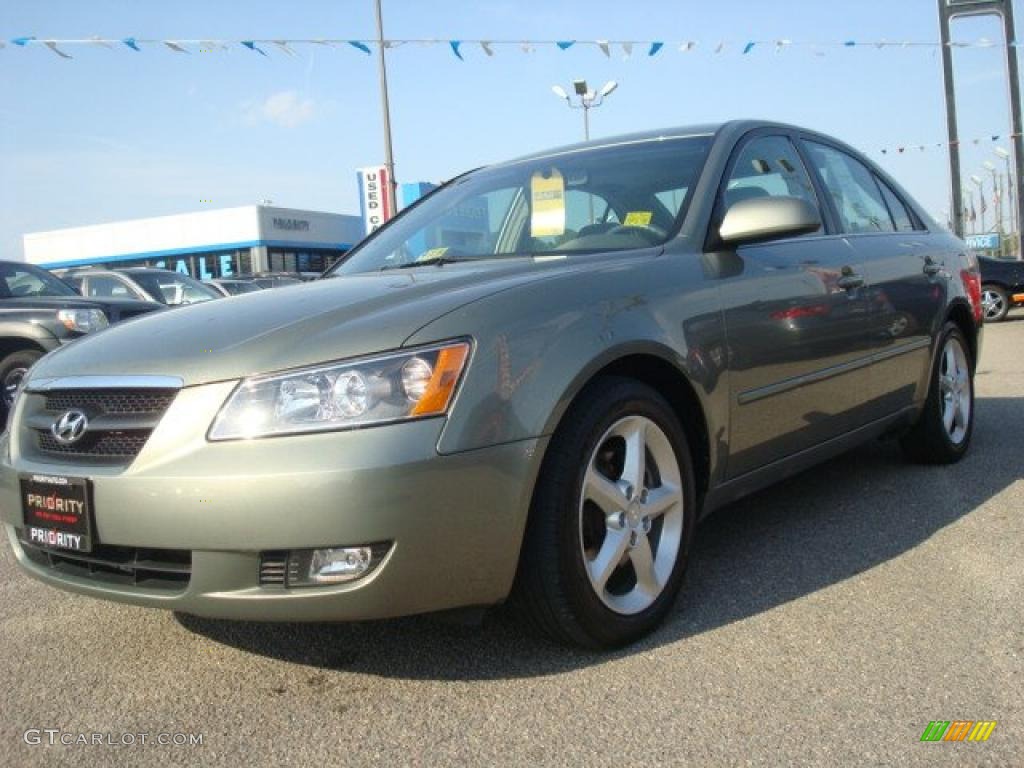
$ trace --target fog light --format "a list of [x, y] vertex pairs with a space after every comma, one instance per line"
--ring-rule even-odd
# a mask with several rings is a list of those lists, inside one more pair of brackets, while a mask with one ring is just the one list
[[363, 578], [380, 566], [391, 550], [392, 542], [381, 542], [360, 546], [285, 551], [279, 550], [262, 552], [260, 556], [260, 568], [259, 581], [261, 586], [303, 587], [348, 583]]
[[334, 548], [313, 550], [308, 573], [308, 581], [315, 583], [335, 583], [349, 581], [360, 577], [370, 568], [372, 560], [372, 550], [368, 547], [352, 547], [350, 548]]

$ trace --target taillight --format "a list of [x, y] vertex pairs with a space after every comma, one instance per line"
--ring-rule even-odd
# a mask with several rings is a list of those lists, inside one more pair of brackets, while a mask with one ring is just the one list
[[981, 279], [980, 274], [974, 271], [963, 268], [960, 272], [962, 282], [969, 301], [972, 307], [975, 321], [980, 322], [983, 316], [983, 312], [981, 294]]

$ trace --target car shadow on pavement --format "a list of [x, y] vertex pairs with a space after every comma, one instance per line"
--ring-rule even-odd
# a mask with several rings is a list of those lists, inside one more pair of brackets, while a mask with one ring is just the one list
[[186, 630], [246, 652], [313, 667], [402, 679], [459, 680], [518, 678], [553, 675], [686, 642], [686, 638], [746, 619], [836, 584], [901, 555], [972, 511], [1021, 477], [1020, 456], [1024, 454], [1024, 401], [1014, 398], [978, 398], [973, 449], [961, 463], [947, 467], [916, 466], [905, 461], [895, 440], [871, 443], [715, 513], [699, 527], [683, 597], [663, 627], [640, 643], [612, 653], [598, 654], [560, 647], [537, 637], [519, 625], [512, 611], [503, 607], [490, 612], [482, 626], [455, 626], [427, 617], [352, 624], [281, 624], [220, 621], [178, 614], [177, 619]]

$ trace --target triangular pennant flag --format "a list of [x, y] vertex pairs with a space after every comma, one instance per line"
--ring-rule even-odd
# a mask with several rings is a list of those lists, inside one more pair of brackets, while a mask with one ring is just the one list
[[480, 47], [488, 57], [495, 55], [491, 43], [488, 41], [480, 41]]
[[856, 41], [852, 40], [848, 40], [844, 42], [844, 46], [849, 47], [853, 47], [857, 45]]
[[527, 42], [523, 42], [519, 45], [523, 53], [533, 53], [535, 50], [534, 46]]
[[745, 56], [747, 54], [755, 47], [756, 43], [752, 41], [746, 44], [742, 52]]
[[566, 50], [574, 45], [576, 41], [572, 40], [573, 41], [557, 41], [556, 46], [562, 50]]
[[58, 49], [56, 41], [48, 40], [50, 41], [44, 41], [44, 43], [49, 49], [62, 58], [67, 59], [71, 59], [73, 57], [62, 51]]
[[315, 44], [322, 45], [332, 48], [336, 48], [336, 42], [332, 40], [322, 39], [315, 39], [310, 42]]
[[776, 41], [775, 46], [775, 52], [776, 54], [780, 53], [783, 48], [787, 46], [791, 45], [792, 41], [787, 39], [781, 39]]
[[632, 54], [633, 48], [633, 42], [625, 42], [621, 44], [625, 58], [629, 58]]
[[227, 46], [220, 41], [210, 40], [200, 41], [200, 47], [201, 51], [226, 50]]
[[20, 37], [11, 39], [10, 41], [12, 44], [24, 47], [27, 43], [36, 39], [33, 35], [30, 37]]
[[649, 57], [654, 56], [661, 50], [664, 44], [663, 42], [656, 41], [651, 44], [648, 54]]
[[360, 41], [354, 40], [348, 41], [349, 45], [363, 52], [368, 55], [371, 55], [371, 50], [367, 45]]
[[257, 52], [264, 56], [268, 56], [267, 55], [264, 50], [263, 50], [257, 46], [254, 41], [248, 41], [244, 40], [240, 41], [242, 45], [249, 49]]
[[881, 153], [883, 154], [887, 154], [888, 150], [886, 149], [881, 149]]
[[888, 45], [888, 44], [887, 40], [883, 38], [881, 41], [875, 43], [875, 48], [880, 49]]
[[96, 35], [95, 35], [90, 38], [90, 43], [104, 47], [108, 49], [112, 49], [113, 47], [109, 41], [103, 39]]
[[399, 47], [404, 43], [404, 41], [392, 40], [386, 40], [382, 43], [385, 49], [391, 49]]
[[695, 47], [697, 43], [694, 41], [688, 41], [680, 44], [679, 50], [683, 52], [688, 52], [692, 51]]
[[725, 42], [719, 42], [715, 48], [714, 51], [715, 54], [720, 54], [723, 50], [725, 46]]
[[461, 45], [461, 41], [455, 40], [450, 40], [449, 44], [454, 55], [460, 60], [465, 61], [459, 49]]
[[173, 51], [181, 53], [189, 53], [189, 51], [180, 44], [174, 41], [165, 40], [163, 41], [164, 45]]
[[134, 37], [130, 37], [128, 38], [124, 38], [121, 42], [128, 47], [138, 52], [142, 52], [138, 45]]
[[6, 43], [4, 43], [1, 39], [0, 42], [0, 49], [2, 49], [6, 47]]
[[610, 57], [610, 48], [608, 40], [599, 40], [595, 42], [601, 51], [606, 57]]
[[288, 45], [287, 41], [281, 40], [275, 40], [271, 42], [273, 42], [281, 51], [290, 56], [295, 56], [295, 51]]
[[998, 141], [1000, 140], [1000, 136], [998, 135], [994, 135], [990, 137], [992, 141]]

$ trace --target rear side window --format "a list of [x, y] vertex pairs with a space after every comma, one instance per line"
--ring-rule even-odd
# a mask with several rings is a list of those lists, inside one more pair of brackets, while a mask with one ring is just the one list
[[917, 229], [908, 209], [888, 185], [876, 176], [875, 179], [882, 194], [891, 215], [897, 231], [912, 231]]
[[872, 173], [860, 162], [844, 152], [816, 142], [805, 141], [812, 162], [816, 167], [837, 210], [843, 230], [848, 233], [894, 232], [895, 227], [884, 199]]

